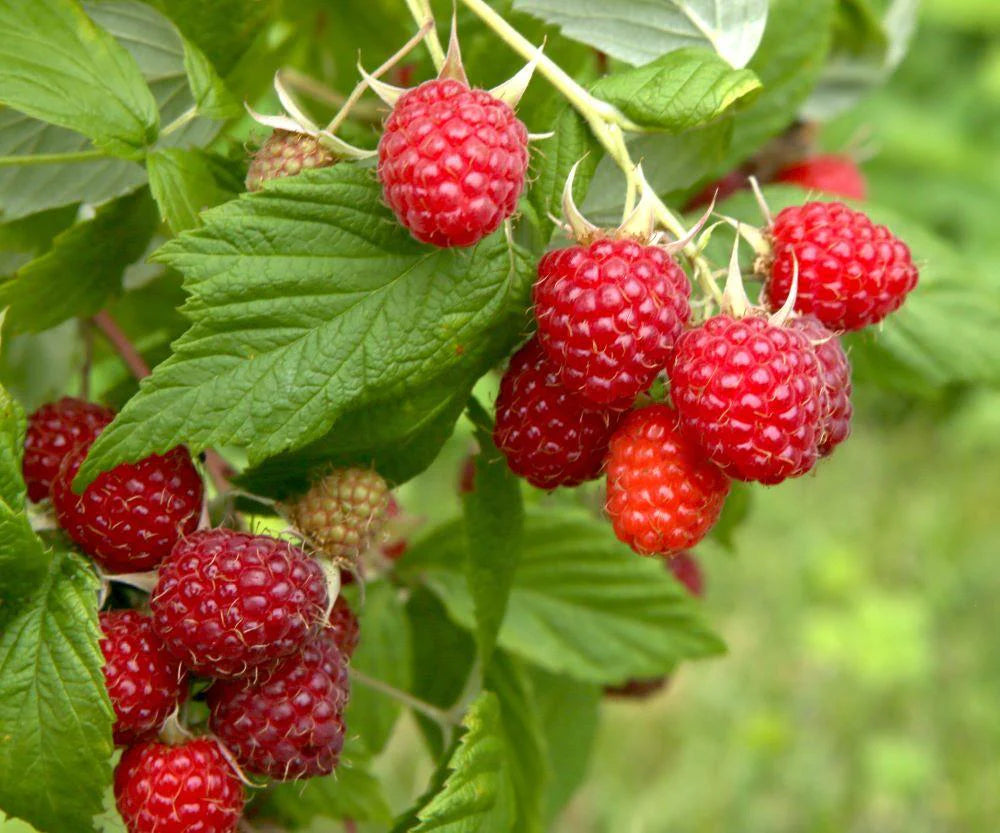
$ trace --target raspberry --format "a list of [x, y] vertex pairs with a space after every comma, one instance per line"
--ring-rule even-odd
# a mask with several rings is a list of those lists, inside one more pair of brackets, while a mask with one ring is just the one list
[[81, 444], [65, 457], [52, 484], [52, 501], [59, 524], [82, 549], [109, 573], [137, 572], [153, 569], [168, 555], [176, 542], [197, 528], [203, 497], [203, 484], [187, 450], [179, 446], [163, 455], [153, 455], [131, 464], [122, 464], [99, 475], [80, 496], [72, 491], [72, 482], [89, 449], [89, 444]]
[[276, 129], [255, 154], [249, 167], [246, 179], [246, 187], [249, 192], [261, 190], [265, 181], [298, 174], [305, 170], [332, 166], [338, 161], [337, 157], [321, 145], [316, 137], [305, 134]]
[[693, 555], [688, 552], [679, 552], [666, 559], [666, 564], [677, 580], [681, 582], [693, 596], [698, 597], [703, 595], [704, 585], [703, 576], [700, 565]]
[[31, 501], [38, 502], [48, 497], [51, 484], [57, 473], [63, 458], [78, 443], [90, 443], [114, 417], [114, 412], [99, 405], [68, 397], [64, 397], [56, 402], [45, 404], [29, 416], [27, 425], [23, 470], [28, 496]]
[[638, 394], [650, 386], [659, 372], [667, 366], [676, 340], [690, 316], [690, 285], [683, 271], [663, 248], [641, 245], [629, 239], [601, 239], [587, 246], [578, 245], [546, 253], [538, 264], [538, 279], [534, 288], [535, 315], [538, 322], [538, 337], [547, 353], [559, 367], [561, 381], [569, 389], [600, 405], [627, 409]]
[[800, 312], [813, 314], [829, 329], [836, 331], [856, 330], [878, 322], [900, 307], [906, 296], [917, 284], [918, 272], [912, 261], [909, 249], [886, 228], [875, 224], [865, 215], [837, 202], [813, 202], [784, 209], [778, 214], [770, 231], [772, 257], [761, 260], [760, 269], [767, 274], [766, 295], [772, 310], [780, 308], [790, 292], [795, 258], [798, 264], [799, 276], [795, 307]]
[[408, 549], [407, 530], [407, 521], [397, 500], [390, 494], [386, 509], [386, 516], [385, 533], [380, 547], [383, 556], [391, 561], [396, 561], [403, 556]]
[[793, 316], [787, 324], [804, 333], [813, 345], [819, 366], [821, 382], [821, 411], [823, 415], [818, 446], [819, 456], [828, 456], [834, 448], [849, 437], [852, 412], [851, 395], [851, 366], [839, 338], [824, 327], [813, 315]]
[[846, 199], [865, 200], [867, 196], [867, 184], [856, 163], [848, 156], [830, 154], [814, 156], [786, 166], [773, 177], [775, 182], [797, 185], [808, 190], [821, 192]]
[[374, 470], [361, 468], [333, 469], [316, 482], [307, 493], [286, 506], [290, 520], [305, 537], [320, 551], [331, 558], [353, 560], [370, 547], [383, 530], [390, 494], [385, 480]]
[[205, 737], [173, 746], [150, 741], [131, 747], [124, 752], [115, 770], [114, 789], [117, 806], [129, 833], [235, 833], [243, 809], [244, 798], [240, 780], [217, 741]]
[[225, 529], [200, 531], [179, 542], [160, 568], [159, 577], [150, 600], [155, 630], [169, 651], [195, 672], [220, 678], [244, 675], [297, 650], [318, 628], [327, 604], [326, 582], [321, 566], [299, 549], [282, 540]]
[[642, 555], [677, 553], [700, 542], [717, 520], [730, 487], [728, 478], [714, 465], [705, 458], [702, 451], [681, 433], [677, 413], [666, 405], [656, 404], [632, 412], [612, 436], [608, 455], [607, 510], [617, 537]]
[[99, 643], [105, 660], [104, 669], [105, 682], [115, 713], [114, 740], [117, 745], [127, 745], [147, 737], [158, 730], [182, 698], [185, 688], [184, 675], [179, 663], [167, 653], [153, 631], [150, 618], [136, 611], [116, 610], [99, 614], [103, 636]]
[[671, 394], [685, 431], [700, 445], [710, 459], [732, 477], [772, 484], [806, 473], [816, 462], [821, 417], [821, 391], [818, 363], [811, 344], [801, 331], [772, 324], [764, 317], [755, 315], [740, 319], [721, 313], [681, 335], [670, 372]]
[[402, 95], [388, 118], [378, 148], [378, 173], [385, 200], [398, 219], [418, 240], [441, 247], [471, 246], [498, 228], [514, 211], [524, 186], [528, 160], [528, 132], [509, 105], [482, 90], [474, 90], [454, 79], [431, 80]]
[[211, 711], [210, 728], [232, 751], [241, 766], [252, 772], [281, 780], [288, 780], [328, 774], [336, 768], [344, 739], [343, 709], [350, 694], [345, 661], [332, 635], [323, 632], [305, 645], [301, 652], [286, 658], [259, 680], [243, 679], [216, 682], [208, 691], [207, 699]]
[[360, 635], [358, 619], [344, 597], [339, 595], [329, 615], [326, 631], [333, 640], [344, 657], [349, 660], [357, 646]]
[[602, 410], [566, 390], [559, 380], [559, 368], [545, 353], [537, 338], [533, 338], [514, 355], [502, 379], [496, 405], [496, 419], [493, 437], [496, 445], [505, 454], [509, 468], [538, 488], [553, 489], [559, 486], [573, 486], [600, 476], [612, 431], [623, 416], [618, 412]]

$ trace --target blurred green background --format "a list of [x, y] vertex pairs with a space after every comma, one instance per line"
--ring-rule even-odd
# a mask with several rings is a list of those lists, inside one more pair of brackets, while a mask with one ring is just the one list
[[[586, 779], [555, 828], [562, 833], [700, 833], [704, 831], [938, 833], [996, 831], [1000, 822], [1000, 661], [994, 648], [1000, 628], [1000, 393], [952, 388], [913, 400], [864, 387], [858, 393], [854, 436], [816, 474], [774, 489], [755, 491], [751, 515], [736, 532], [734, 554], [710, 543], [699, 551], [707, 579], [706, 614], [731, 647], [728, 657], [683, 668], [666, 691], [644, 702], [606, 701]], [[1000, 277], [1000, 4], [994, 0], [927, 0], [910, 54], [888, 84], [824, 130], [824, 141], [832, 150], [859, 143], [873, 156], [865, 164], [873, 201], [919, 218], [977, 261], [992, 287]], [[400, 806], [423, 785], [428, 770], [414, 764], [416, 734], [403, 728], [379, 765]]]

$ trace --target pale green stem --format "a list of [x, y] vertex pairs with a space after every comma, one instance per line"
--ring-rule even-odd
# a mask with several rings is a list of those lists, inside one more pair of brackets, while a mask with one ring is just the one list
[[186, 125], [196, 117], [198, 113], [197, 107], [193, 106], [180, 115], [172, 122], [162, 129], [160, 135], [164, 136], [172, 133]]
[[41, 154], [18, 156], [0, 156], [0, 167], [25, 166], [70, 163], [112, 158], [107, 154], [95, 149], [72, 152]]
[[438, 34], [429, 0], [405, 0], [407, 7], [418, 26], [422, 27], [428, 23], [432, 24], [428, 31], [424, 34], [424, 40], [436, 70], [440, 71], [446, 60], [446, 56]]
[[371, 677], [353, 667], [349, 667], [349, 674], [351, 679], [365, 686], [381, 693], [395, 700], [411, 709], [428, 717], [446, 729], [454, 725], [458, 722], [454, 716], [435, 706], [376, 678]]

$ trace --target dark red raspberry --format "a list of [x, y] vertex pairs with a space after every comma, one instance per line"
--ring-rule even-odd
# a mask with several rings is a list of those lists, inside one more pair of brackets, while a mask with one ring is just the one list
[[698, 597], [703, 596], [704, 582], [702, 571], [698, 562], [690, 552], [679, 552], [665, 559], [667, 567], [673, 574], [687, 589], [693, 596]]
[[821, 192], [845, 199], [864, 200], [867, 196], [867, 184], [855, 161], [848, 156], [831, 154], [810, 157], [786, 166], [773, 177], [775, 182], [797, 185], [807, 190]]
[[496, 417], [493, 438], [496, 445], [505, 454], [510, 469], [538, 488], [553, 489], [559, 486], [573, 486], [600, 476], [612, 430], [623, 418], [619, 412], [603, 410], [565, 389], [559, 380], [559, 368], [544, 352], [537, 338], [533, 338], [514, 355], [502, 379], [496, 405]]
[[498, 228], [514, 211], [524, 186], [528, 160], [528, 132], [509, 105], [482, 90], [475, 90], [454, 79], [431, 80], [402, 95], [388, 118], [378, 148], [378, 172], [386, 201], [399, 220], [418, 240], [441, 247], [471, 246]]
[[305, 134], [276, 129], [255, 154], [249, 166], [245, 184], [248, 191], [256, 191], [261, 189], [266, 181], [298, 174], [305, 170], [333, 166], [338, 160], [334, 154], [322, 146], [316, 137]]
[[851, 428], [852, 402], [851, 366], [839, 338], [822, 325], [813, 315], [792, 316], [786, 325], [802, 331], [813, 345], [818, 360], [821, 380], [821, 412], [823, 416], [818, 444], [819, 456], [828, 456], [836, 446], [848, 438]]
[[28, 417], [23, 465], [23, 472], [29, 500], [37, 502], [49, 497], [51, 484], [64, 457], [79, 443], [89, 444], [114, 417], [114, 412], [102, 406], [69, 397], [65, 397], [57, 401], [43, 405]]
[[288, 780], [328, 774], [337, 766], [346, 730], [341, 716], [350, 693], [345, 660], [331, 634], [322, 633], [307, 643], [300, 652], [288, 657], [256, 680], [248, 678], [215, 682], [209, 690], [207, 698], [211, 711], [210, 728], [234, 754], [240, 765], [249, 771], [281, 780]]
[[765, 296], [774, 311], [783, 305], [790, 291], [796, 258], [799, 272], [795, 309], [803, 313], [812, 313], [828, 328], [835, 331], [849, 331], [875, 324], [900, 307], [906, 296], [917, 284], [918, 272], [907, 246], [883, 226], [877, 225], [863, 213], [836, 202], [813, 202], [787, 208], [778, 214], [770, 231], [772, 257], [762, 259], [761, 266], [767, 280]]
[[667, 405], [656, 404], [632, 412], [611, 437], [607, 466], [607, 510], [618, 538], [642, 555], [674, 553], [693, 546], [702, 540], [717, 520], [730, 487], [729, 479], [705, 457], [702, 450], [681, 433], [677, 413]]
[[738, 319], [723, 313], [684, 333], [679, 340], [670, 374], [671, 394], [685, 431], [731, 477], [770, 484], [807, 473], [816, 462], [821, 423], [821, 387], [817, 358], [810, 342], [800, 330], [775, 325], [763, 316], [754, 315]]
[[153, 569], [168, 555], [176, 542], [197, 528], [203, 497], [203, 483], [185, 447], [177, 447], [163, 455], [152, 455], [136, 463], [122, 464], [99, 475], [80, 496], [72, 491], [72, 482], [89, 449], [89, 444], [81, 444], [65, 457], [52, 484], [52, 501], [59, 524], [81, 548], [109, 573], [139, 572]]
[[181, 664], [169, 654], [153, 631], [150, 617], [132, 610], [117, 610], [99, 613], [100, 623], [103, 634], [99, 644], [105, 659], [104, 670], [105, 683], [115, 712], [114, 740], [117, 745], [128, 745], [144, 739], [158, 730], [183, 697], [186, 684]]
[[174, 746], [150, 742], [131, 747], [124, 752], [115, 770], [114, 789], [117, 806], [129, 833], [235, 833], [244, 805], [244, 798], [240, 779], [216, 740], [202, 737]]
[[179, 542], [160, 568], [159, 577], [150, 600], [155, 630], [169, 651], [197, 673], [218, 677], [231, 677], [247, 674], [297, 650], [319, 627], [328, 599], [323, 570], [317, 562], [284, 540], [225, 529], [215, 529], [196, 533]]
[[538, 279], [533, 290], [539, 341], [560, 370], [561, 381], [569, 389], [602, 406], [628, 408], [638, 394], [648, 388], [668, 363], [676, 340], [690, 316], [690, 285], [683, 271], [664, 249], [625, 239], [601, 239], [587, 246], [579, 245], [546, 253], [538, 264]]
[[343, 596], [338, 596], [329, 616], [326, 632], [333, 640], [345, 658], [349, 660], [357, 646], [360, 636], [360, 631], [358, 619]]

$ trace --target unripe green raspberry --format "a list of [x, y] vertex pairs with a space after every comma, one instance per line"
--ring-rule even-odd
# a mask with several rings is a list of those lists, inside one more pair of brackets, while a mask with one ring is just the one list
[[256, 191], [262, 188], [265, 181], [282, 177], [295, 175], [304, 170], [331, 166], [339, 160], [332, 153], [321, 145], [316, 137], [305, 134], [276, 129], [255, 154], [249, 168], [246, 179], [247, 191]]
[[286, 506], [290, 520], [315, 547], [330, 558], [354, 560], [374, 543], [383, 531], [390, 497], [388, 485], [380, 475], [371, 469], [349, 468], [333, 470], [312, 485], [308, 492]]

